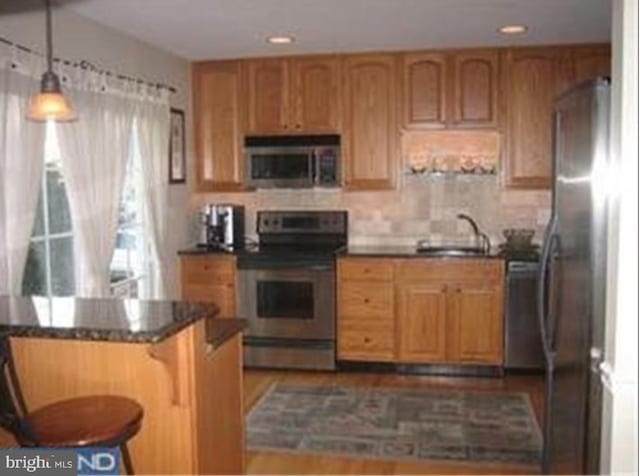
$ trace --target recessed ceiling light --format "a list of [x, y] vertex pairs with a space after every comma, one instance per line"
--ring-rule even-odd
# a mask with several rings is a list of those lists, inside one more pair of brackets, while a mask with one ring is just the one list
[[525, 25], [507, 25], [500, 27], [498, 30], [499, 33], [507, 35], [517, 35], [526, 33], [528, 31], [528, 27]]
[[271, 44], [290, 44], [294, 42], [295, 40], [293, 36], [285, 35], [277, 36], [271, 36], [267, 37], [266, 41]]

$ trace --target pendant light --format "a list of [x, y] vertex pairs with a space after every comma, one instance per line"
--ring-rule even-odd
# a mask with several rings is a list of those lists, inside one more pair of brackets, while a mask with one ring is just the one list
[[69, 122], [77, 120], [76, 114], [69, 100], [63, 95], [59, 78], [53, 71], [52, 34], [52, 25], [50, 0], [45, 0], [46, 16], [46, 49], [47, 71], [42, 75], [40, 92], [31, 98], [29, 108], [27, 115], [28, 120], [40, 122], [48, 121], [63, 122]]

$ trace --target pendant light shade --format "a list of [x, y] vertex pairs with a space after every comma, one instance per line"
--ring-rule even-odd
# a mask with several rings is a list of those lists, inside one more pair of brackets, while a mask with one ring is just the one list
[[46, 15], [47, 71], [43, 74], [40, 88], [40, 92], [31, 98], [27, 115], [28, 120], [40, 122], [50, 121], [61, 122], [69, 122], [77, 120], [75, 112], [69, 100], [63, 95], [59, 78], [53, 71], [52, 64], [53, 60], [52, 47], [52, 33], [50, 0], [45, 0]]

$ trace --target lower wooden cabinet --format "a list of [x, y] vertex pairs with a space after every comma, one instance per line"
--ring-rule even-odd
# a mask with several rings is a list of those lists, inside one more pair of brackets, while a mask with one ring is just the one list
[[502, 364], [503, 352], [503, 346], [502, 285], [475, 283], [457, 285], [449, 293], [447, 345], [448, 360], [459, 362], [466, 362], [494, 364]]
[[[442, 259], [344, 258], [339, 260], [338, 273], [338, 358], [342, 360], [390, 362], [421, 364], [470, 364], [501, 365], [503, 358], [503, 295], [504, 261], [494, 259]], [[372, 269], [382, 271], [373, 279]], [[394, 271], [382, 273], [390, 268]]]
[[433, 284], [410, 284], [398, 286], [397, 326], [398, 336], [397, 360], [401, 362], [445, 362], [447, 358], [446, 332], [447, 322], [447, 285]]
[[189, 301], [203, 301], [216, 303], [220, 309], [219, 317], [235, 317], [236, 271], [236, 256], [211, 254], [212, 255], [182, 255], [181, 260], [182, 299]]

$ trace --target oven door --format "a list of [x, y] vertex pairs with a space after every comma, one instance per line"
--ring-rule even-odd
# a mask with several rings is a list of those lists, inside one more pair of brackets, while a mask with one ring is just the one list
[[315, 164], [315, 159], [312, 148], [306, 147], [249, 147], [246, 152], [248, 176], [247, 185], [252, 188], [308, 188], [314, 186]]
[[247, 337], [290, 339], [334, 340], [335, 334], [335, 281], [333, 265], [307, 265], [309, 266], [278, 269], [239, 269], [239, 287], [237, 307], [240, 315], [248, 319], [249, 326], [246, 332]]

